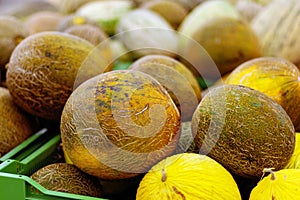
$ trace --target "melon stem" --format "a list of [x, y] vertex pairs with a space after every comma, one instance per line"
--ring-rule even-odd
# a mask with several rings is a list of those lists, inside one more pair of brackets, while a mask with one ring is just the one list
[[273, 170], [275, 168], [266, 168], [262, 171], [265, 173], [266, 172], [271, 174], [271, 180], [274, 181], [276, 179], [275, 174]]
[[167, 178], [166, 173], [164, 167], [162, 170], [162, 179], [161, 177], [162, 182], [165, 182]]

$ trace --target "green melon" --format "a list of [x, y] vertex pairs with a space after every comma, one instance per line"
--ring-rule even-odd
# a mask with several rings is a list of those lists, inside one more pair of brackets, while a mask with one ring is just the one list
[[286, 166], [293, 153], [295, 146], [295, 132], [293, 124], [288, 115], [280, 105], [266, 95], [258, 91], [244, 86], [234, 85], [224, 85], [211, 89], [203, 98], [194, 114], [192, 121], [192, 131], [195, 136], [195, 143], [200, 148], [200, 152], [208, 155], [220, 163], [232, 173], [245, 177], [261, 177], [264, 168], [274, 168], [278, 170]]

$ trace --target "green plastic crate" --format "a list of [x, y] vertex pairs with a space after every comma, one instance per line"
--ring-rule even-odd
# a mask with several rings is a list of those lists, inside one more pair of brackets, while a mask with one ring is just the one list
[[55, 191], [47, 190], [29, 177], [33, 173], [42, 167], [60, 160], [61, 158], [58, 147], [60, 143], [61, 139], [59, 134], [51, 133], [46, 129], [42, 129], [14, 149], [3, 156], [0, 161], [0, 199], [23, 200], [27, 199], [34, 200], [60, 200], [71, 199], [94, 200], [102, 200], [98, 198]]

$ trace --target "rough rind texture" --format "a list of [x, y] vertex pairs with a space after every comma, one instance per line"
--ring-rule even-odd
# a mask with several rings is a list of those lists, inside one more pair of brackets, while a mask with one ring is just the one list
[[136, 200], [143, 200], [145, 199], [150, 200], [168, 200], [166, 199], [182, 200], [199, 199], [204, 200], [241, 200], [240, 192], [236, 183], [231, 174], [221, 165], [214, 160], [206, 156], [193, 153], [182, 153], [184, 154], [179, 154], [166, 158], [151, 168], [149, 172], [144, 177], [141, 182], [137, 191]]
[[7, 72], [7, 86], [16, 104], [33, 115], [48, 119], [59, 120], [64, 105], [67, 99], [75, 87], [84, 81], [103, 72], [107, 66], [106, 61], [98, 50], [90, 43], [80, 38], [69, 34], [56, 32], [43, 32], [31, 36], [22, 41], [14, 51], [10, 60]]
[[98, 197], [102, 197], [102, 190], [101, 186], [99, 182], [96, 178], [86, 174], [73, 165], [65, 163], [55, 163], [46, 166], [40, 169], [30, 176], [31, 178], [47, 189], [50, 190], [69, 193], [89, 196]]
[[272, 57], [263, 57], [261, 58], [253, 59], [243, 63], [239, 66], [227, 77], [226, 82], [228, 84], [237, 84], [246, 86], [264, 93], [281, 105], [287, 113], [291, 119], [293, 123], [296, 130], [300, 128], [300, 104], [298, 103], [300, 99], [300, 83], [299, 79], [300, 73], [298, 68], [294, 64], [287, 60], [282, 58]]
[[220, 163], [232, 173], [245, 177], [261, 177], [264, 168], [274, 168], [277, 170], [283, 168], [288, 162], [292, 155], [295, 145], [295, 134], [294, 127], [289, 117], [280, 105], [264, 94], [258, 91], [243, 86], [233, 85], [224, 85], [211, 90], [202, 100], [193, 116], [192, 125], [193, 134], [196, 134], [195, 141], [196, 145], [200, 148], [200, 153], [208, 153], [208, 155]]
[[171, 57], [160, 55], [149, 55], [141, 58], [134, 62], [128, 69], [137, 70], [148, 74], [160, 82], [161, 85], [165, 87], [176, 105], [179, 109], [181, 113], [181, 121], [190, 121], [195, 110], [201, 99], [201, 90], [196, 78], [188, 68], [180, 62]]
[[64, 150], [75, 165], [87, 173], [102, 179], [119, 179], [132, 177], [145, 172], [153, 165], [160, 160], [174, 152], [177, 145], [180, 133], [180, 116], [177, 108], [165, 89], [152, 77], [142, 72], [131, 70], [119, 70], [101, 74], [87, 81], [78, 87], [72, 94], [68, 100], [63, 111], [61, 121], [61, 133]]
[[5, 88], [0, 87], [0, 108], [1, 106], [0, 113], [0, 157], [18, 145], [26, 139], [33, 134], [33, 130], [31, 124], [29, 120], [29, 116], [20, 110], [13, 102], [8, 90]]

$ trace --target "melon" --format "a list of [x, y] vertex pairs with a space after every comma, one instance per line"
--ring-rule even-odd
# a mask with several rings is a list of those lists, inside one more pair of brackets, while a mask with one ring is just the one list
[[57, 28], [60, 21], [61, 20], [63, 19], [63, 15], [60, 14], [60, 13], [53, 11], [38, 11], [40, 12], [36, 12], [28, 16], [25, 20], [24, 24], [25, 26], [28, 30], [30, 35], [37, 33], [47, 31], [57, 31]]
[[79, 86], [71, 95], [66, 103], [62, 114], [60, 127], [63, 147], [71, 162], [83, 171], [89, 174], [105, 180], [116, 180], [133, 177], [145, 172], [151, 168], [157, 162], [174, 152], [177, 146], [180, 135], [180, 114], [176, 106], [166, 90], [156, 79], [142, 72], [133, 70], [116, 70], [114, 71], [106, 72], [88, 80]]
[[282, 57], [294, 63], [300, 62], [300, 39], [299, 35], [300, 27], [300, 1], [298, 0], [277, 0], [270, 3], [252, 20], [251, 25], [252, 29], [255, 33], [259, 39], [262, 47], [262, 56]]
[[127, 0], [115, 0], [113, 1], [94, 1], [88, 2], [82, 5], [76, 12], [77, 16], [78, 15], [84, 16], [93, 20], [97, 22], [100, 27], [109, 35], [113, 35], [116, 34], [116, 29], [119, 22], [122, 17], [133, 9], [133, 4], [131, 1]]
[[300, 169], [300, 133], [298, 132], [296, 132], [296, 139], [295, 148], [292, 156], [290, 160], [289, 159], [289, 163], [284, 167], [287, 169]]
[[212, 89], [203, 97], [194, 114], [192, 120], [192, 132], [195, 136], [195, 142], [202, 154], [206, 154], [221, 164], [232, 173], [247, 178], [256, 178], [261, 177], [264, 168], [274, 168], [277, 170], [284, 168], [292, 156], [295, 146], [295, 132], [293, 124], [290, 118], [285, 111], [279, 104], [263, 93], [245, 86], [235, 85], [223, 85]]
[[90, 196], [97, 197], [103, 197], [102, 187], [101, 187], [100, 183], [96, 178], [89, 175], [81, 171], [75, 166], [70, 164], [64, 163], [53, 163], [55, 164], [50, 164], [43, 167], [38, 170], [29, 177], [31, 178], [42, 186], [49, 190], [64, 192], [75, 194]]
[[182, 22], [188, 13], [188, 10], [181, 4], [175, 1], [163, 0], [155, 0], [153, 1], [148, 1], [142, 4], [140, 7], [143, 8], [151, 10], [157, 13], [163, 17], [170, 23], [172, 27], [176, 30]]
[[82, 25], [87, 24], [99, 27], [100, 29], [100, 26], [93, 20], [92, 20], [89, 18], [82, 16], [74, 14], [70, 15], [68, 15], [64, 17], [59, 22], [57, 28], [57, 30], [62, 32], [71, 27], [72, 26], [78, 25]]
[[170, 56], [175, 57], [178, 49], [178, 35], [166, 19], [165, 19], [160, 15], [153, 11], [145, 9], [135, 9], [122, 17], [117, 27], [117, 33], [116, 37], [121, 41], [128, 50], [133, 52], [133, 55], [137, 58], [148, 55], [153, 54], [161, 54]]
[[8, 65], [7, 74], [7, 86], [16, 104], [27, 112], [31, 114], [42, 118], [54, 120], [60, 120], [61, 113], [64, 105], [72, 91], [82, 82], [107, 70], [107, 61], [100, 51], [95, 48], [92, 44], [85, 40], [78, 37], [66, 33], [56, 32], [41, 32], [28, 37], [21, 42], [13, 52]]
[[1, 157], [8, 152], [31, 136], [34, 133], [33, 122], [32, 118], [28, 114], [24, 112], [19, 108], [17, 106], [13, 101], [8, 89], [0, 87], [0, 108], [1, 106], [0, 113], [0, 157]]
[[300, 170], [298, 169], [283, 169], [278, 171], [274, 171], [271, 169], [266, 169], [265, 168], [264, 173], [270, 173], [269, 175], [265, 177], [255, 186], [251, 192], [249, 200], [264, 200], [268, 199], [277, 200], [275, 199], [282, 200], [280, 199], [289, 200], [293, 200], [300, 199], [300, 195], [299, 191], [300, 185]]
[[228, 200], [240, 200], [241, 198], [239, 190], [235, 181], [230, 173], [220, 164], [207, 156], [193, 153], [183, 153], [168, 157], [151, 168], [141, 181], [137, 191], [136, 198], [137, 200], [141, 200], [145, 199], [149, 200], [166, 199], [195, 199]]
[[[199, 5], [189, 13], [180, 26], [178, 30], [185, 37], [180, 37], [180, 52], [182, 52], [184, 58], [193, 63], [196, 63], [197, 70], [214, 80], [219, 79], [218, 74], [223, 75], [231, 71], [241, 63], [249, 59], [259, 57], [261, 54], [259, 40], [250, 26], [241, 16], [235, 8], [235, 7], [228, 2], [217, 0], [210, 1], [207, 1]], [[197, 51], [195, 48], [195, 41], [204, 48], [218, 67], [219, 73], [210, 70], [210, 66], [207, 66], [200, 56], [202, 52]]]
[[299, 79], [300, 75], [299, 69], [291, 62], [285, 59], [276, 57], [260, 57], [262, 58], [252, 59], [239, 65], [236, 69], [232, 71], [225, 81], [225, 83], [230, 84], [234, 84], [243, 85], [254, 89], [262, 92], [267, 95], [281, 105], [287, 113], [291, 119], [294, 125], [295, 129], [298, 129], [300, 125], [300, 104], [298, 103], [300, 99], [300, 83]]
[[[29, 35], [28, 31], [24, 25], [24, 23], [17, 18], [12, 16], [3, 15], [1, 16], [0, 17], [0, 50], [1, 48], [0, 55], [0, 69], [1, 71], [5, 69], [5, 66], [9, 61], [11, 55], [16, 46], [25, 38]], [[4, 78], [6, 77], [2, 77], [0, 78]]]
[[130, 65], [128, 69], [133, 70], [137, 70], [146, 73], [150, 75], [160, 82], [160, 84], [164, 86], [181, 112], [181, 121], [187, 121], [191, 120], [193, 113], [201, 99], [201, 89], [198, 83], [196, 77], [192, 73], [185, 65], [173, 58], [168, 56], [160, 55], [149, 55], [140, 58]]

